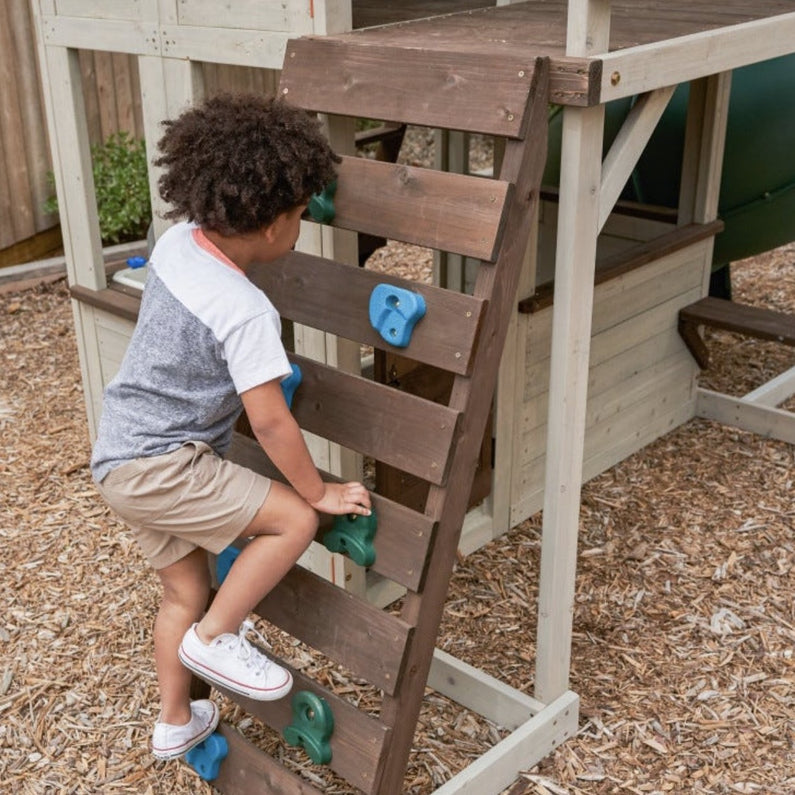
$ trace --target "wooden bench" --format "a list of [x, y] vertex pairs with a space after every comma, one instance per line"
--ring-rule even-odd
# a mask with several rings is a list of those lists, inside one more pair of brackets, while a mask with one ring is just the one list
[[706, 297], [681, 309], [679, 313], [679, 332], [702, 370], [708, 366], [709, 356], [706, 346], [698, 331], [698, 326], [708, 326], [760, 339], [774, 341], [790, 346], [795, 346], [795, 315], [743, 304], [719, 298]]
[[[780, 440], [791, 444], [795, 443], [795, 413], [777, 407], [795, 393], [795, 366], [743, 396], [738, 397], [702, 388], [697, 389], [696, 416], [730, 425], [767, 437]], [[701, 369], [708, 367], [709, 354], [703, 339], [698, 332], [699, 326], [708, 326], [759, 339], [773, 341], [795, 348], [795, 315], [712, 297], [706, 297], [681, 309], [679, 313], [679, 332]]]

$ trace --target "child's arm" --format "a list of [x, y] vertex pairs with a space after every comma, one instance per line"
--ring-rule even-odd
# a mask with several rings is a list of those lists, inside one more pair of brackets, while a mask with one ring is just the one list
[[297, 492], [316, 510], [331, 514], [342, 514], [351, 513], [369, 515], [371, 503], [369, 493], [362, 484], [355, 482], [337, 484], [323, 482], [312, 460], [299, 427], [289, 410], [278, 380], [274, 380], [255, 387], [240, 395], [253, 432], [263, 449]]

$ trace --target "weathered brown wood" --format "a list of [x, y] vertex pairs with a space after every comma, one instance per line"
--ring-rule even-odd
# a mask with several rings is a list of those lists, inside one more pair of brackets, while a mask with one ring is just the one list
[[707, 369], [709, 362], [709, 352], [698, 331], [699, 326], [703, 325], [760, 339], [777, 342], [789, 346], [795, 346], [795, 314], [780, 312], [761, 307], [746, 305], [723, 299], [708, 296], [679, 310], [678, 330], [699, 366], [703, 369]]
[[412, 627], [402, 619], [388, 614], [297, 565], [254, 609], [255, 613], [343, 665], [360, 677], [389, 693], [393, 693], [402, 673], [405, 647], [412, 633]]
[[490, 261], [499, 245], [502, 228], [502, 209], [511, 186], [500, 181], [360, 158], [345, 157], [339, 169], [338, 187], [334, 200], [336, 214], [332, 224], [339, 227]]
[[[377, 517], [377, 531], [373, 544], [377, 558], [369, 569], [412, 590], [420, 590], [425, 570], [427, 551], [432, 540], [436, 523], [434, 518], [412, 510], [378, 493], [372, 493], [373, 510]], [[258, 443], [251, 438], [235, 433], [228, 455], [229, 459], [273, 479], [284, 481], [283, 477], [269, 460]], [[318, 541], [332, 525], [332, 517], [322, 515]], [[339, 481], [336, 477], [323, 472], [323, 479]]]
[[502, 350], [515, 298], [546, 156], [548, 82], [547, 63], [542, 61], [536, 63], [537, 84], [533, 88], [527, 142], [507, 141], [500, 177], [517, 185], [508, 207], [506, 234], [495, 266], [479, 269], [473, 294], [490, 299], [483, 323], [481, 343], [476, 352], [471, 378], [456, 376], [450, 405], [462, 411], [461, 426], [453, 454], [448, 485], [444, 488], [431, 488], [427, 507], [442, 514], [431, 554], [428, 568], [434, 575], [427, 577], [422, 593], [407, 593], [401, 611], [404, 621], [417, 626], [409, 645], [405, 674], [395, 695], [384, 699], [381, 718], [387, 725], [394, 726], [379, 790], [380, 795], [399, 795], [430, 666], [451, 572], [456, 558], [458, 543], [474, 472], [474, 464], [490, 408]]
[[228, 755], [221, 765], [218, 777], [211, 783], [226, 795], [322, 795], [321, 791], [310, 785], [307, 781], [292, 773], [260, 750], [227, 724], [220, 723], [217, 731], [226, 738], [228, 745]]
[[[305, 38], [288, 42], [286, 56], [291, 68], [282, 75], [280, 91], [291, 102], [316, 111], [505, 136], [516, 138], [523, 133], [528, 92], [532, 79], [532, 59], [494, 53], [487, 59], [463, 49], [456, 51], [440, 51], [430, 42], [421, 47], [405, 38], [401, 47], [379, 46], [348, 46], [333, 38]], [[325, 70], [341, 76], [333, 82], [316, 80], [317, 62], [322, 62]]]
[[345, 373], [296, 355], [290, 358], [301, 367], [303, 380], [295, 395], [292, 406], [294, 416], [302, 428], [346, 447], [390, 464], [436, 484], [444, 483], [447, 475], [448, 459], [459, 416], [458, 412], [424, 399], [397, 391], [357, 376]]
[[778, 342], [788, 346], [795, 346], [795, 314], [780, 312], [762, 307], [752, 306], [714, 297], [706, 297], [683, 308], [680, 312], [680, 318], [683, 322], [700, 325], [704, 325], [760, 339]]
[[[294, 679], [293, 695], [300, 691], [310, 691], [327, 702], [334, 717], [334, 730], [331, 740], [332, 759], [328, 767], [363, 791], [370, 793], [383, 757], [385, 745], [390, 734], [389, 729], [376, 719], [367, 715], [277, 657], [277, 663], [290, 670]], [[272, 794], [281, 792], [290, 793], [315, 793], [314, 789], [294, 789], [302, 779], [294, 779], [290, 773], [283, 779], [280, 774], [281, 766], [226, 725], [221, 732], [228, 738], [233, 733], [238, 741], [233, 747], [230, 742], [230, 755], [221, 766], [220, 777], [212, 783], [227, 795], [231, 792]], [[220, 687], [218, 691], [232, 698], [254, 716], [280, 734], [292, 721], [291, 696], [272, 702], [260, 702], [233, 694]], [[241, 786], [241, 780], [256, 788], [252, 789], [234, 790], [235, 786]], [[261, 787], [270, 782], [285, 789], [270, 789]]]
[[[691, 224], [677, 228], [654, 239], [640, 243], [624, 251], [597, 259], [594, 283], [598, 285], [663, 257], [718, 234], [723, 228], [723, 221], [717, 220], [706, 224]], [[526, 314], [532, 314], [552, 305], [554, 298], [554, 283], [550, 282], [538, 287], [533, 295], [518, 302], [518, 312]]]
[[284, 318], [377, 348], [391, 348], [369, 323], [368, 310], [370, 296], [376, 285], [383, 283], [401, 287], [422, 295], [426, 303], [426, 314], [415, 326], [409, 346], [401, 350], [413, 358], [452, 372], [464, 373], [468, 371], [485, 302], [473, 297], [336, 262], [300, 252], [293, 252], [279, 261], [255, 266], [248, 273], [250, 280], [267, 294]]
[[[454, 375], [390, 352], [377, 351], [375, 358], [375, 381], [445, 405], [449, 402]], [[376, 489], [378, 493], [387, 496], [403, 505], [420, 512], [425, 508], [430, 484], [420, 479], [382, 463], [376, 461]], [[476, 466], [475, 477], [467, 508], [471, 508], [483, 501], [491, 493], [492, 469], [492, 424], [489, 420], [485, 429], [479, 457]]]
[[140, 306], [140, 296], [126, 293], [120, 290], [109, 288], [97, 291], [77, 285], [72, 285], [69, 292], [73, 298], [81, 302], [107, 311], [119, 317], [133, 321], [137, 319]]

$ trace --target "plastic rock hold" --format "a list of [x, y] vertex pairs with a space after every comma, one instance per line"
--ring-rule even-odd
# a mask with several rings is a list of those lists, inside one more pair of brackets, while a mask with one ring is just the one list
[[233, 546], [229, 546], [222, 551], [216, 558], [216, 576], [219, 586], [223, 583], [231, 568], [234, 562], [239, 555], [241, 550]]
[[292, 699], [293, 722], [282, 733], [288, 745], [304, 748], [311, 760], [316, 764], [328, 764], [333, 756], [329, 741], [334, 731], [334, 718], [328, 703], [322, 698], [308, 691], [298, 691]]
[[371, 293], [369, 305], [369, 313], [370, 323], [386, 342], [393, 346], [402, 348], [408, 346], [415, 325], [426, 313], [426, 304], [422, 295], [396, 286], [385, 284], [378, 284]]
[[348, 555], [356, 564], [365, 567], [372, 566], [376, 559], [376, 555], [372, 542], [376, 534], [377, 524], [376, 516], [373, 511], [369, 516], [365, 516], [354, 514], [344, 515], [335, 517], [332, 529], [324, 534], [322, 542], [329, 551]]
[[300, 368], [297, 364], [291, 364], [292, 373], [281, 381], [281, 386], [288, 408], [292, 408], [292, 402], [296, 391], [302, 380], [302, 372]]
[[329, 224], [333, 221], [335, 216], [334, 197], [336, 193], [337, 185], [336, 181], [333, 181], [326, 186], [322, 192], [313, 195], [310, 199], [308, 205], [308, 212], [312, 219], [319, 223]]
[[198, 774], [203, 780], [212, 781], [218, 777], [221, 764], [228, 754], [228, 745], [226, 739], [220, 734], [215, 732], [189, 751], [185, 757], [188, 764], [195, 769]]
[[137, 269], [143, 267], [147, 264], [148, 260], [144, 257], [140, 256], [135, 256], [127, 259], [126, 262], [127, 266], [132, 269]]

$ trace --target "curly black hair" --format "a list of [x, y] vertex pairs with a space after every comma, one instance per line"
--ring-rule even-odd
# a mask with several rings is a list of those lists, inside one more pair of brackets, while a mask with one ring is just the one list
[[165, 170], [158, 182], [160, 196], [172, 206], [163, 216], [168, 219], [186, 218], [207, 229], [228, 235], [248, 233], [268, 226], [281, 214], [305, 202], [335, 178], [335, 165], [342, 159], [332, 151], [316, 117], [279, 99], [251, 94], [224, 94], [210, 99], [163, 123], [165, 133], [157, 145], [161, 154], [153, 163]]

